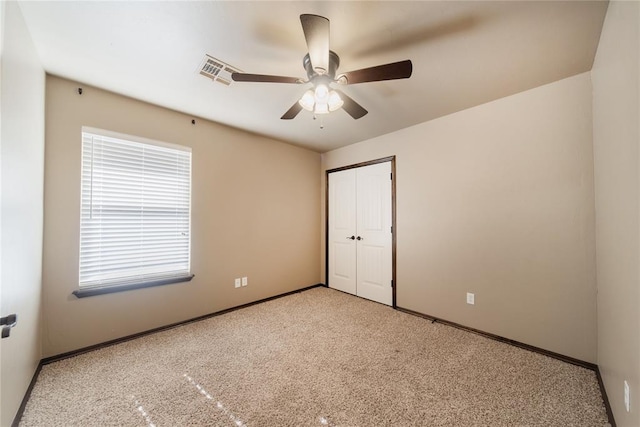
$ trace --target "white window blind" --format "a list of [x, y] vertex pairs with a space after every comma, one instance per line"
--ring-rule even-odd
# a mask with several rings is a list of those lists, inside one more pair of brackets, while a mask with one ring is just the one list
[[190, 209], [191, 187], [191, 152], [189, 148], [144, 140], [83, 127], [82, 138], [82, 168], [79, 287], [107, 286], [143, 283], [190, 275]]

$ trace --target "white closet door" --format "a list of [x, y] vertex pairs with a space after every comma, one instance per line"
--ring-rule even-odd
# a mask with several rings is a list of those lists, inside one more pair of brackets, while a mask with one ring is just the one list
[[328, 281], [330, 287], [392, 306], [392, 207], [391, 162], [386, 162], [368, 166], [329, 173], [329, 274]]
[[361, 239], [357, 241], [357, 295], [372, 300], [392, 306], [392, 213], [391, 162], [386, 162], [356, 169], [357, 173], [357, 238]]
[[329, 174], [329, 243], [329, 276], [328, 281], [330, 287], [356, 295], [356, 178], [356, 169], [350, 169]]

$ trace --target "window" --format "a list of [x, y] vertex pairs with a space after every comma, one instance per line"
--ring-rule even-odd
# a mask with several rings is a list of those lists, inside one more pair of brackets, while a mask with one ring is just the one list
[[187, 147], [164, 143], [83, 127], [82, 134], [82, 162], [79, 289], [73, 293], [79, 297], [190, 280], [190, 222], [191, 174], [191, 150]]

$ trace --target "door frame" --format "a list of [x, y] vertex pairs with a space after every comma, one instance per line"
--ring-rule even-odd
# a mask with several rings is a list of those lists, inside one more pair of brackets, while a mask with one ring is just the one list
[[391, 214], [392, 234], [392, 308], [397, 308], [396, 299], [397, 282], [396, 277], [396, 237], [397, 233], [396, 218], [396, 162], [396, 155], [386, 157], [331, 169], [325, 170], [325, 282], [325, 286], [329, 287], [329, 174], [340, 171], [368, 166], [376, 164], [390, 162], [391, 164], [391, 172], [392, 176], [391, 183], [391, 206], [392, 210]]

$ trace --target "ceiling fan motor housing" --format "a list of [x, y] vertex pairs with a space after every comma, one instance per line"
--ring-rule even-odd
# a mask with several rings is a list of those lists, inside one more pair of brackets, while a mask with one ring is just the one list
[[[325, 75], [332, 81], [335, 79], [336, 72], [339, 66], [340, 62], [339, 56], [333, 51], [329, 51], [329, 69]], [[320, 75], [313, 69], [311, 62], [309, 52], [303, 57], [303, 65], [307, 73], [310, 82], [316, 77]]]

